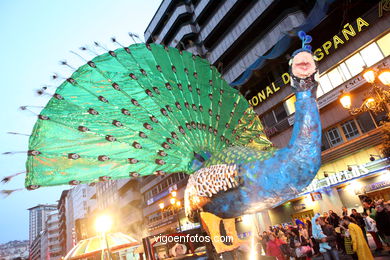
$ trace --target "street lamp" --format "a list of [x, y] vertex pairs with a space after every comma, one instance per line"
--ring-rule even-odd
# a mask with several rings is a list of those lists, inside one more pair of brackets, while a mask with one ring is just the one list
[[[166, 207], [165, 206], [164, 202], [160, 202], [159, 204], [159, 208], [164, 212], [165, 211], [171, 211], [174, 213], [175, 213], [175, 209], [180, 209], [181, 207], [181, 203], [180, 201], [176, 199], [177, 193], [177, 191], [173, 190], [170, 194], [171, 196], [169, 200], [171, 205], [170, 205]], [[179, 216], [178, 211], [176, 215], [176, 216], [179, 227], [179, 231], [181, 232], [181, 225]]]
[[[108, 233], [111, 229], [113, 223], [112, 218], [111, 216], [107, 215], [102, 215], [98, 217], [97, 216], [95, 223], [95, 228], [97, 232], [101, 234], [103, 240], [104, 239], [106, 243], [106, 248], [108, 252], [109, 258], [109, 259], [113, 259], [110, 249], [107, 237], [107, 231]], [[104, 256], [104, 248], [102, 251], [102, 260]]]
[[364, 78], [367, 82], [373, 84], [368, 93], [368, 96], [358, 108], [351, 108], [351, 95], [348, 93], [342, 93], [339, 100], [344, 108], [348, 109], [351, 115], [356, 115], [364, 112], [371, 111], [375, 113], [382, 112], [384, 109], [385, 105], [390, 103], [390, 92], [380, 85], [386, 86], [390, 86], [390, 70], [387, 69], [379, 71], [376, 71], [372, 69], [365, 69], [362, 74]]

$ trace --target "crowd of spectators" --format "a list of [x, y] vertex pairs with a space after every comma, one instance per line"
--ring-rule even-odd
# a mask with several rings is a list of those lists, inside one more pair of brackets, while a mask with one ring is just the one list
[[342, 255], [350, 255], [352, 259], [361, 260], [369, 260], [374, 258], [368, 244], [367, 233], [371, 235], [375, 243], [376, 247], [371, 250], [382, 251], [385, 246], [390, 247], [390, 201], [384, 202], [383, 200], [373, 201], [368, 197], [363, 199], [363, 212], [359, 213], [356, 209], [352, 209], [350, 213], [347, 208], [343, 206], [341, 216], [330, 210], [321, 214], [317, 214], [312, 218], [307, 218], [303, 220], [296, 220], [294, 225], [279, 225], [271, 228], [258, 235], [258, 250], [265, 252], [266, 255], [274, 257], [279, 260], [309, 260], [313, 257], [322, 255], [324, 260], [339, 260]]

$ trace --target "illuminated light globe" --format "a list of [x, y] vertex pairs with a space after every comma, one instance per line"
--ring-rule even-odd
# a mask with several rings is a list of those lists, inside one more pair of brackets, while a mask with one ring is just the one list
[[385, 85], [390, 85], [390, 71], [388, 70], [381, 72], [378, 76], [379, 80]]
[[164, 203], [162, 202], [160, 203], [159, 204], [160, 209], [164, 209]]
[[364, 79], [368, 82], [370, 83], [374, 83], [375, 79], [375, 72], [372, 70], [368, 70], [364, 72], [363, 75]]
[[176, 199], [175, 198], [171, 198], [170, 201], [170, 202], [173, 206], [176, 202]]
[[101, 233], [105, 233], [111, 230], [111, 229], [113, 222], [111, 217], [107, 215], [103, 215], [98, 217], [97, 218], [95, 222], [95, 227], [96, 231]]
[[351, 106], [351, 97], [347, 92], [345, 95], [344, 93], [340, 99], [340, 101], [343, 107], [347, 109], [349, 109]]
[[376, 103], [375, 99], [371, 97], [369, 98], [367, 98], [365, 102], [365, 105], [368, 107], [366, 108], [373, 109], [375, 107]]

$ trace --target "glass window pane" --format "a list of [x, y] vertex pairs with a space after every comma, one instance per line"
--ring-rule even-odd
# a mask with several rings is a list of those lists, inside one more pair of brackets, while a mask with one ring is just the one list
[[384, 121], [388, 121], [390, 119], [387, 117], [387, 113], [388, 112], [384, 111], [376, 114], [373, 113], [373, 116], [378, 126], [380, 126]]
[[317, 88], [317, 98], [321, 97], [324, 93], [324, 92], [320, 84], [319, 84]]
[[291, 114], [295, 113], [295, 108], [296, 96], [294, 95], [288, 99], [284, 102], [284, 107], [287, 113], [287, 115], [291, 115]]
[[319, 82], [320, 80], [320, 85], [322, 89], [324, 92], [325, 93], [326, 93], [333, 89], [333, 88], [328, 78], [327, 74], [324, 74], [324, 75], [320, 77]]
[[267, 128], [269, 128], [275, 125], [276, 124], [276, 120], [274, 116], [272, 111], [270, 111], [266, 113], [262, 118], [262, 120], [264, 124]]
[[361, 53], [357, 53], [345, 61], [345, 63], [350, 71], [352, 76], [354, 76], [358, 74], [363, 70], [363, 66], [365, 66], [366, 65], [363, 60], [360, 54]]
[[375, 128], [375, 125], [368, 111], [364, 113], [360, 114], [356, 119], [363, 134]]
[[330, 80], [333, 87], [334, 88], [338, 86], [344, 82], [344, 80], [339, 72], [337, 68], [334, 69], [327, 73], [328, 77]]
[[321, 151], [322, 151], [326, 150], [330, 148], [330, 145], [327, 139], [325, 134], [322, 135], [322, 140]]
[[383, 59], [383, 56], [376, 43], [374, 42], [365, 48], [361, 51], [360, 52], [367, 66], [370, 66], [374, 64]]
[[282, 104], [280, 105], [276, 107], [275, 106], [274, 113], [277, 120], [277, 122], [279, 122], [286, 118], [287, 117], [287, 113], [283, 105]]
[[359, 135], [359, 132], [355, 123], [354, 120], [351, 120], [341, 125], [344, 133], [345, 137], [349, 140]]
[[378, 40], [377, 43], [379, 46], [383, 54], [387, 57], [390, 53], [390, 32], [383, 37]]
[[335, 127], [327, 131], [328, 138], [332, 146], [336, 146], [337, 144], [342, 143], [342, 139], [339, 132], [338, 128]]
[[339, 66], [339, 70], [340, 70], [344, 77], [345, 81], [350, 79], [351, 77], [352, 79], [352, 76], [347, 67], [345, 64], [346, 63], [341, 63]]

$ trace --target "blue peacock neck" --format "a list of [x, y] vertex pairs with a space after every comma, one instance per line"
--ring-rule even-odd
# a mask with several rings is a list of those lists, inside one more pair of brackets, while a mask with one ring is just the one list
[[241, 215], [245, 212], [255, 211], [272, 207], [284, 201], [292, 198], [298, 195], [304, 188], [308, 186], [320, 168], [321, 162], [321, 125], [316, 96], [317, 83], [314, 73], [308, 77], [304, 79], [296, 77], [292, 77], [292, 86], [296, 95], [296, 104], [295, 121], [290, 141], [287, 146], [279, 150], [270, 158], [266, 160], [246, 163], [239, 165], [239, 176], [241, 180], [241, 184], [239, 187], [217, 195], [204, 208], [204, 210], [224, 218], [236, 217]]

